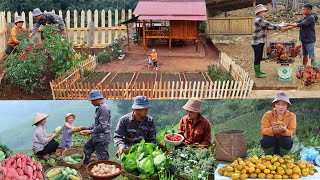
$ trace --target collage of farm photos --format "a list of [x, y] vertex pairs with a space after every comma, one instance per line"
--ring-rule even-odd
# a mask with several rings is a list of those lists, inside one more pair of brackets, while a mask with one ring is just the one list
[[320, 180], [320, 46], [318, 42], [320, 38], [320, 0], [152, 0], [32, 1], [1, 1], [0, 7], [0, 180], [208, 180], [283, 179]]

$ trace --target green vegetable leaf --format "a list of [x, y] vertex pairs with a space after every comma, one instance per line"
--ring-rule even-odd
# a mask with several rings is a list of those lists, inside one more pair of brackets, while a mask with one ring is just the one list
[[152, 156], [147, 156], [147, 157], [138, 162], [138, 170], [143, 173], [153, 174], [155, 171], [154, 162]]

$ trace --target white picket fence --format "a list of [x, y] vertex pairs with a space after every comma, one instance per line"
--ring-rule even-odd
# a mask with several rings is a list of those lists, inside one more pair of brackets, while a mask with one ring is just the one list
[[[126, 12], [123, 8], [121, 11], [117, 10], [112, 11], [110, 10], [102, 10], [100, 11], [96, 10], [92, 12], [91, 10], [85, 11], [83, 10], [79, 12], [75, 10], [72, 12], [68, 10], [65, 17], [63, 17], [63, 13], [60, 9], [57, 14], [64, 19], [66, 25], [68, 38], [69, 42], [71, 42], [75, 45], [88, 44], [89, 47], [104, 47], [111, 44], [113, 39], [117, 39], [126, 36], [127, 31], [125, 26], [120, 23], [132, 18], [132, 10], [130, 9]], [[32, 30], [34, 26], [36, 21], [33, 17], [31, 12], [18, 14], [17, 12], [13, 13], [9, 12], [0, 12], [0, 52], [2, 52], [6, 49], [8, 30], [8, 26], [10, 23], [14, 23], [14, 18], [20, 14], [25, 22], [23, 25], [25, 28], [28, 27], [28, 31]], [[73, 12], [73, 17], [70, 16]], [[51, 12], [56, 13], [54, 10]], [[38, 30], [41, 31], [42, 27]], [[71, 22], [71, 17], [73, 20]]]

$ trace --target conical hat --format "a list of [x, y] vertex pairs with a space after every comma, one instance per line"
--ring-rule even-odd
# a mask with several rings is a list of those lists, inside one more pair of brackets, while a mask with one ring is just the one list
[[35, 115], [33, 120], [32, 125], [34, 125], [44, 119], [48, 117], [49, 115], [42, 113], [38, 113], [38, 111]]

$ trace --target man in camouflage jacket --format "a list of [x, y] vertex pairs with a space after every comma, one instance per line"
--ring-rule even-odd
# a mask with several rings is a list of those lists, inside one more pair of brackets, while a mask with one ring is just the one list
[[118, 148], [117, 156], [119, 156], [123, 153], [125, 149], [130, 147], [135, 144], [140, 142], [143, 138], [147, 142], [156, 143], [156, 131], [153, 118], [147, 114], [148, 110], [151, 106], [146, 96], [137, 96], [134, 101], [133, 107], [133, 111], [121, 117], [119, 121], [115, 130], [114, 137], [114, 143]]
[[87, 135], [91, 135], [91, 138], [85, 143], [83, 151], [85, 155], [85, 159], [84, 163], [89, 164], [91, 159], [91, 155], [95, 150], [98, 160], [109, 160], [108, 146], [111, 140], [111, 125], [112, 127], [111, 118], [111, 113], [109, 108], [103, 101], [103, 97], [98, 90], [92, 90], [89, 95], [89, 96], [88, 100], [96, 107], [95, 116], [95, 123], [86, 128], [80, 132]]

